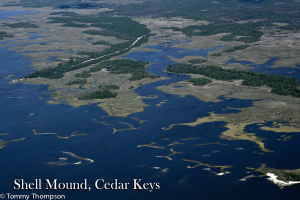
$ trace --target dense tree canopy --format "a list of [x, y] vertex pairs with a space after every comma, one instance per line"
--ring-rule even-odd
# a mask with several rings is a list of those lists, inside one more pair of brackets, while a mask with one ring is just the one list
[[28, 22], [16, 22], [18, 23], [14, 23], [8, 24], [9, 23], [4, 23], [4, 26], [7, 26], [11, 28], [36, 28], [40, 27], [35, 24]]
[[298, 87], [300, 86], [300, 82], [293, 77], [286, 77], [281, 75], [267, 74], [260, 73], [256, 72], [237, 70], [224, 69], [218, 66], [202, 66], [202, 67], [186, 64], [181, 64], [177, 65], [169, 65], [167, 68], [168, 71], [174, 73], [185, 73], [200, 74], [213, 79], [225, 81], [243, 79], [242, 85], [247, 86], [267, 86], [272, 88], [271, 92], [280, 95], [289, 95], [300, 98], [300, 91]]
[[82, 97], [77, 98], [80, 100], [87, 100], [98, 99], [113, 98], [117, 96], [117, 94], [115, 93], [110, 92], [110, 90], [118, 90], [119, 88], [120, 87], [114, 84], [110, 84], [106, 85], [99, 85], [99, 90], [89, 93], [89, 95]]
[[8, 32], [2, 31], [0, 33], [0, 40], [3, 40], [4, 37], [9, 37], [10, 38], [15, 37], [13, 36], [15, 35], [11, 34], [6, 33]]
[[193, 83], [193, 85], [202, 86], [207, 84], [211, 82], [211, 79], [203, 78], [192, 78], [189, 80], [188, 81]]

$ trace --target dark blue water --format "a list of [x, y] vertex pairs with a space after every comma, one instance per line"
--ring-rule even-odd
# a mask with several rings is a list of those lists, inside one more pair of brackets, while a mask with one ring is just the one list
[[[265, 147], [275, 151], [274, 153], [254, 154], [255, 151], [261, 152], [255, 143], [247, 141], [233, 141], [221, 139], [220, 134], [226, 130], [224, 121], [207, 123], [196, 126], [176, 126], [168, 131], [161, 128], [174, 124], [192, 122], [199, 118], [209, 116], [211, 111], [217, 114], [237, 113], [241, 111], [233, 108], [240, 108], [252, 106], [254, 101], [238, 99], [226, 99], [220, 95], [220, 102], [203, 102], [192, 96], [181, 97], [156, 90], [157, 86], [168, 84], [189, 79], [188, 76], [168, 74], [162, 71], [170, 64], [175, 63], [166, 56], [181, 58], [187, 55], [207, 56], [207, 52], [214, 51], [219, 48], [191, 50], [179, 48], [171, 48], [169, 44], [161, 44], [150, 48], [158, 50], [151, 52], [136, 52], [128, 54], [126, 58], [148, 61], [154, 63], [146, 70], [157, 75], [169, 77], [170, 79], [144, 85], [137, 88], [135, 92], [142, 96], [150, 97], [154, 94], [157, 98], [143, 100], [149, 106], [144, 108], [143, 112], [132, 114], [126, 117], [110, 117], [100, 108], [95, 105], [82, 106], [77, 109], [65, 104], [55, 105], [46, 103], [50, 97], [47, 85], [8, 84], [11, 80], [25, 75], [34, 71], [30, 66], [30, 60], [23, 55], [5, 48], [0, 48], [0, 141], [13, 141], [0, 149], [0, 154], [2, 161], [0, 168], [0, 188], [2, 193], [23, 194], [65, 194], [67, 199], [231, 199], [294, 199], [299, 196], [300, 186], [296, 185], [281, 189], [263, 177], [252, 178], [245, 181], [238, 180], [248, 175], [260, 175], [260, 173], [248, 172], [247, 167], [259, 167], [261, 163], [266, 163], [268, 167], [288, 168], [299, 167], [298, 159], [300, 151], [297, 142], [300, 138], [295, 134], [287, 143], [278, 141], [279, 135], [273, 132], [261, 131], [257, 125], [246, 126], [246, 131], [257, 133], [259, 137], [267, 138]], [[84, 190], [13, 190], [13, 183], [14, 179], [24, 179], [28, 182], [32, 182], [36, 179], [43, 179], [43, 189], [45, 179], [56, 179], [60, 182], [81, 182], [86, 178], [92, 190], [88, 192]], [[115, 178], [120, 182], [130, 182], [128, 190], [96, 190], [93, 185], [97, 179], [104, 179], [108, 182], [113, 182]], [[132, 190], [133, 179], [142, 179], [142, 182], [160, 183], [160, 190]], [[195, 168], [187, 168], [187, 166], [194, 166], [198, 163], [184, 161], [184, 159], [197, 161], [212, 166], [233, 166], [224, 170], [231, 172], [219, 177], [214, 173], [221, 173], [220, 168], [200, 166]], [[160, 156], [166, 156], [172, 154], [171, 150], [182, 153], [171, 156], [172, 160]], [[156, 146], [161, 148], [143, 147], [137, 147], [141, 145], [153, 143], [152, 146]], [[128, 124], [137, 129], [131, 130], [121, 130], [130, 128]], [[71, 134], [82, 134], [71, 138]], [[137, 120], [147, 120], [142, 124]], [[194, 145], [213, 143], [213, 144], [196, 146]], [[93, 163], [83, 158], [93, 159]], [[176, 140], [179, 144], [172, 145]], [[16, 75], [5, 79], [9, 75]], [[34, 134], [34, 130], [38, 133], [45, 134]], [[197, 139], [181, 140], [187, 138]], [[114, 129], [120, 130], [114, 133]], [[17, 141], [11, 140], [22, 139]]]
[[[253, 101], [219, 97], [222, 101], [217, 103], [200, 101], [193, 96], [181, 97], [161, 92], [155, 89], [157, 86], [188, 79], [188, 76], [172, 75], [161, 72], [167, 65], [173, 63], [167, 56], [169, 51], [173, 57], [180, 56], [181, 49], [163, 49], [161, 53], [157, 52], [135, 52], [125, 56], [138, 60], [146, 60], [154, 63], [148, 70], [172, 78], [167, 80], [144, 85], [134, 90], [140, 95], [146, 96], [157, 95], [159, 98], [143, 100], [149, 105], [143, 112], [133, 114], [125, 118], [117, 117], [102, 117], [107, 115], [104, 111], [94, 105], [73, 108], [67, 104], [53, 105], [45, 103], [49, 98], [46, 85], [7, 84], [12, 78], [1, 79], [0, 105], [1, 110], [0, 133], [8, 133], [0, 136], [2, 140], [7, 141], [24, 138], [24, 140], [12, 142], [0, 150], [1, 157], [4, 162], [0, 167], [2, 180], [0, 184], [2, 191], [18, 194], [28, 194], [35, 192], [42, 194], [64, 194], [69, 199], [96, 199], [100, 197], [106, 199], [120, 199], [120, 195], [125, 199], [219, 199], [262, 199], [269, 198], [278, 199], [298, 196], [299, 186], [295, 185], [282, 190], [264, 178], [252, 178], [242, 183], [239, 179], [248, 175], [246, 167], [259, 167], [261, 163], [266, 163], [273, 167], [277, 166], [284, 167], [296, 165], [296, 160], [287, 165], [285, 154], [277, 146], [267, 143], [267, 148], [274, 149], [275, 153], [267, 153], [263, 155], [253, 154], [253, 151], [259, 151], [256, 144], [246, 141], [229, 141], [220, 139], [219, 135], [226, 130], [224, 122], [205, 123], [194, 127], [184, 126], [176, 126], [170, 130], [160, 129], [171, 124], [192, 122], [201, 117], [209, 116], [209, 112], [222, 113], [235, 113], [240, 111], [233, 109], [227, 110], [226, 107], [237, 108], [252, 106]], [[31, 181], [37, 178], [43, 180], [47, 178], [68, 182], [81, 182], [84, 178], [92, 188], [90, 192], [82, 190], [78, 191], [21, 191], [13, 190], [13, 180], [19, 178]], [[137, 191], [132, 189], [124, 190], [96, 190], [92, 185], [99, 177], [109, 181], [117, 180], [132, 183], [132, 179], [137, 178], [147, 182], [159, 182], [161, 189], [150, 192], [146, 190]], [[31, 72], [24, 66], [30, 64], [27, 58], [20, 54], [1, 48], [1, 78], [14, 73], [17, 78]], [[214, 166], [229, 165], [234, 166], [226, 170], [232, 173], [222, 176], [218, 176], [211, 172], [220, 173], [220, 168], [211, 168], [211, 171], [203, 170], [207, 166], [202, 166], [192, 169], [186, 168], [197, 164], [192, 162], [183, 161], [183, 159], [193, 160]], [[113, 129], [128, 129], [129, 125], [118, 122], [126, 122], [139, 129], [113, 133]], [[93, 163], [73, 157], [63, 152], [71, 152], [78, 156], [93, 159]], [[171, 155], [170, 149], [184, 153], [172, 155], [172, 161], [158, 156]], [[136, 147], [153, 142], [164, 148]], [[69, 137], [74, 132], [78, 134], [88, 134], [65, 139], [56, 136]], [[40, 133], [57, 133], [55, 134], [34, 135], [33, 129]], [[194, 145], [218, 142], [225, 145], [214, 144], [199, 146]], [[147, 121], [140, 125], [133, 117]], [[174, 140], [184, 144], [170, 146]], [[106, 125], [93, 122], [93, 118], [98, 122], [105, 121]], [[197, 138], [201, 139], [189, 140], [179, 140], [183, 138]], [[296, 148], [292, 148], [296, 156], [300, 152]], [[163, 100], [168, 100], [160, 106], [155, 105]], [[60, 162], [60, 158], [66, 158], [65, 162]], [[269, 133], [268, 138], [274, 137]], [[83, 162], [76, 165], [79, 161]]]
[[273, 66], [275, 61], [276, 61], [280, 58], [278, 57], [273, 57], [275, 58], [270, 58], [266, 63], [257, 65], [252, 62], [248, 61], [238, 61], [234, 59], [236, 58], [232, 58], [226, 63], [225, 64], [227, 65], [231, 63], [239, 63], [243, 65], [250, 65], [247, 67], [251, 67], [250, 71], [254, 71], [262, 73], [280, 75], [282, 75], [290, 77], [290, 76], [295, 77], [299, 82], [300, 80], [300, 69], [299, 65], [295, 65], [297, 66], [297, 68], [287, 67], [276, 68], [274, 69], [270, 67]]
[[[298, 145], [300, 137], [299, 133], [283, 133], [279, 132], [279, 133], [271, 131], [265, 131], [260, 129], [260, 127], [265, 126], [272, 126], [272, 122], [267, 122], [267, 123], [260, 125], [255, 124], [247, 126], [245, 130], [248, 132], [252, 132], [256, 133], [257, 136], [261, 138], [266, 138], [265, 143], [265, 147], [274, 151], [274, 153], [269, 153], [267, 157], [262, 156], [260, 160], [261, 163], [265, 162], [269, 164], [268, 168], [269, 167], [272, 166], [272, 168], [285, 169], [292, 169], [296, 167], [294, 166], [299, 166], [299, 150]], [[277, 140], [279, 139], [283, 139], [282, 135], [289, 136], [293, 137], [292, 138], [287, 140], [288, 141]], [[283, 163], [282, 160], [286, 160]]]

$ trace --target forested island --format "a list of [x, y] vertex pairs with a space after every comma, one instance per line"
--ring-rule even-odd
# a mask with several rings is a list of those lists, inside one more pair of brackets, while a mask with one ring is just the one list
[[239, 46], [234, 46], [233, 48], [222, 51], [225, 52], [233, 52], [237, 50], [241, 50], [245, 49], [249, 47], [249, 45], [241, 45]]
[[194, 74], [200, 74], [213, 79], [226, 81], [242, 79], [243, 80], [242, 85], [247, 86], [255, 86], [253, 87], [265, 86], [265, 85], [272, 88], [271, 92], [280, 95], [289, 95], [300, 98], [300, 92], [299, 85], [300, 87], [300, 82], [293, 77], [288, 77], [280, 75], [269, 74], [240, 70], [223, 69], [222, 67], [216, 66], [198, 66], [187, 64], [177, 64], [173, 65], [169, 65], [167, 68], [167, 71], [172, 73], [185, 74], [189, 73]]
[[148, 62], [140, 61], [136, 61], [124, 59], [120, 60], [119, 59], [117, 60], [112, 60], [104, 61], [95, 66], [91, 67], [90, 70], [82, 72], [81, 74], [77, 74], [74, 76], [84, 78], [91, 76], [91, 74], [89, 73], [100, 71], [104, 68], [106, 68], [110, 73], [115, 74], [126, 74], [130, 73], [133, 75], [128, 79], [132, 81], [136, 80], [140, 80], [148, 77], [151, 78], [159, 78], [159, 76], [156, 76], [145, 71], [145, 65], [149, 64]]
[[217, 57], [222, 56], [222, 53], [214, 53], [210, 55], [213, 56]]
[[106, 85], [99, 85], [99, 89], [106, 89], [111, 90], [109, 89], [114, 90], [118, 90], [121, 88], [117, 85], [113, 84], [108, 84]]
[[214, 35], [220, 33], [229, 33], [229, 35], [225, 35], [220, 39], [223, 41], [242, 41], [246, 43], [250, 43], [259, 41], [261, 36], [264, 34], [260, 30], [259, 32], [258, 27], [264, 25], [261, 23], [255, 23], [239, 24], [231, 22], [225, 22], [227, 21], [218, 22], [217, 20], [217, 22], [207, 25], [194, 26], [190, 26], [180, 29], [181, 28], [172, 27], [173, 31], [179, 31], [183, 32], [186, 36], [190, 37], [193, 36], [203, 36]]
[[110, 92], [110, 90], [118, 90], [119, 88], [120, 87], [114, 84], [110, 84], [108, 85], [101, 85], [99, 86], [99, 90], [89, 93], [89, 95], [82, 97], [77, 98], [80, 100], [87, 100], [98, 99], [113, 98], [117, 96], [117, 94], [115, 93]]

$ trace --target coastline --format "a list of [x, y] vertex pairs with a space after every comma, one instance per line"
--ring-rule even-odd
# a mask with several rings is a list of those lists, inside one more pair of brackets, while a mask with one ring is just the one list
[[300, 184], [300, 181], [293, 181], [285, 182], [277, 179], [278, 176], [276, 174], [272, 173], [269, 173], [271, 172], [265, 174], [270, 177], [266, 179], [270, 180], [275, 184], [279, 186], [290, 186], [296, 184]]

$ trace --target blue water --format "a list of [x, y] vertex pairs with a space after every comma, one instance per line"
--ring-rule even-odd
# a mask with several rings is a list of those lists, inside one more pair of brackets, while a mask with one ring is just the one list
[[248, 61], [238, 61], [234, 59], [236, 58], [231, 58], [228, 62], [224, 63], [227, 65], [233, 63], [239, 63], [243, 65], [250, 65], [247, 67], [251, 67], [250, 71], [254, 71], [262, 73], [280, 75], [282, 75], [290, 77], [290, 76], [295, 77], [299, 82], [300, 80], [300, 67], [299, 65], [295, 65], [299, 68], [286, 67], [276, 68], [274, 69], [270, 67], [273, 66], [275, 61], [276, 61], [280, 58], [276, 57], [273, 57], [275, 58], [271, 58], [265, 63], [257, 65], [252, 62]]
[[[24, 46], [35, 44], [40, 44], [40, 42], [27, 42], [20, 44], [13, 44], [13, 42], [20, 41], [34, 40], [37, 39], [41, 38], [41, 36], [39, 36], [39, 33], [29, 32], [32, 35], [29, 35], [27, 39], [18, 39], [8, 40], [0, 42], [0, 45], [6, 45], [11, 47]], [[3, 20], [11, 19], [10, 17], [14, 16], [25, 15], [31, 15], [41, 13], [37, 11], [9, 11], [1, 10], [0, 8], [0, 19]], [[51, 42], [72, 42], [70, 41], [53, 41]], [[42, 43], [50, 43], [51, 41], [50, 41], [46, 41]], [[74, 51], [69, 49], [70, 53], [73, 53]], [[55, 24], [53, 28], [57, 28]], [[20, 19], [18, 18], [12, 18], [15, 19]], [[46, 30], [43, 32], [48, 31], [50, 30]], [[18, 33], [23, 33], [21, 32], [20, 32]]]
[[[0, 48], [0, 135], [0, 140], [7, 141], [25, 138], [25, 139], [8, 143], [0, 151], [2, 162], [0, 166], [0, 187], [2, 193], [23, 194], [30, 194], [34, 192], [40, 194], [65, 194], [67, 199], [226, 199], [294, 199], [299, 196], [300, 184], [281, 189], [263, 177], [250, 178], [246, 181], [238, 180], [251, 174], [259, 177], [260, 173], [249, 171], [246, 167], [260, 167], [260, 163], [266, 163], [268, 167], [288, 168], [299, 167], [298, 159], [300, 152], [298, 146], [299, 136], [292, 134], [293, 138], [287, 142], [279, 141], [280, 135], [273, 132], [262, 131], [259, 125], [254, 124], [246, 127], [247, 132], [255, 132], [259, 137], [269, 139], [264, 141], [267, 148], [275, 151], [274, 153], [254, 154], [255, 151], [261, 152], [255, 143], [247, 141], [235, 141], [220, 139], [220, 134], [226, 130], [226, 123], [222, 121], [202, 124], [194, 127], [186, 126], [175, 126], [169, 130], [161, 129], [172, 124], [192, 122], [199, 118], [209, 116], [211, 111], [220, 114], [238, 113], [240, 108], [252, 106], [254, 101], [245, 99], [229, 99], [219, 96], [220, 102], [203, 102], [192, 96], [182, 97], [165, 93], [157, 90], [157, 86], [168, 84], [189, 79], [189, 76], [169, 74], [161, 71], [174, 62], [166, 56], [181, 58], [187, 55], [196, 55], [206, 57], [209, 51], [214, 51], [219, 48], [191, 50], [180, 48], [170, 48], [171, 43], [148, 47], [157, 50], [152, 52], [134, 52], [124, 56], [131, 59], [148, 61], [154, 63], [146, 69], [154, 74], [171, 78], [138, 87], [135, 92], [142, 96], [150, 97], [154, 95], [158, 97], [142, 100], [150, 106], [145, 107], [143, 112], [132, 114], [126, 117], [109, 117], [101, 108], [94, 104], [74, 108], [66, 104], [55, 105], [46, 103], [50, 100], [48, 85], [7, 84], [12, 80], [25, 75], [34, 71], [30, 66], [30, 60], [23, 55], [5, 48]], [[90, 192], [83, 190], [76, 191], [58, 190], [13, 190], [13, 180], [21, 178], [28, 182], [32, 182], [36, 179], [42, 179], [44, 189], [44, 179], [56, 179], [60, 182], [82, 182], [85, 178], [92, 189]], [[129, 190], [96, 190], [93, 185], [98, 178], [110, 182], [117, 178], [119, 182], [130, 182]], [[160, 189], [150, 192], [146, 190], [132, 190], [132, 183], [135, 178], [140, 179], [144, 182], [155, 182], [160, 184]], [[201, 166], [194, 168], [186, 168], [198, 164], [186, 161], [182, 159], [195, 160], [212, 166], [231, 165], [233, 167], [225, 170], [231, 172], [223, 176], [217, 176], [213, 172], [220, 173], [220, 168], [204, 169], [208, 166]], [[154, 142], [158, 146], [164, 148], [136, 147]], [[92, 163], [86, 160], [81, 160], [64, 152], [71, 152], [77, 156], [94, 160]], [[164, 156], [172, 154], [171, 149], [182, 153], [171, 156], [172, 160], [158, 156]], [[123, 123], [128, 123], [139, 129], [118, 131], [114, 133], [114, 128], [118, 130], [129, 129], [128, 125]], [[67, 137], [73, 134], [85, 134], [66, 139], [57, 137]], [[33, 128], [38, 133], [57, 133], [55, 134], [34, 134]], [[218, 143], [209, 145], [195, 146], [195, 144]], [[175, 140], [183, 144], [171, 145]], [[140, 120], [148, 120], [141, 124], [134, 117]], [[198, 138], [200, 139], [182, 140], [185, 138]], [[9, 75], [16, 75], [5, 79]], [[155, 105], [163, 101], [160, 106]]]
[[[31, 15], [41, 13], [36, 11], [32, 12], [34, 11], [29, 12], [23, 11], [15, 11], [17, 10], [12, 11], [8, 11], [2, 10], [0, 8], [0, 19], [7, 19], [13, 16], [24, 15]], [[15, 18], [13, 19], [17, 19], [19, 18]]]
[[[159, 51], [151, 52], [135, 52], [125, 56], [138, 60], [146, 60], [154, 64], [147, 69], [154, 73], [167, 76], [171, 79], [144, 85], [134, 91], [143, 96], [158, 95], [156, 99], [145, 99], [144, 102], [149, 105], [143, 112], [133, 114], [125, 118], [117, 117], [101, 117], [108, 115], [96, 105], [82, 106], [77, 109], [65, 104], [57, 105], [46, 104], [48, 97], [47, 85], [6, 84], [13, 78], [1, 79], [0, 105], [1, 110], [0, 133], [9, 133], [0, 137], [4, 142], [25, 137], [24, 140], [8, 143], [0, 152], [1, 158], [6, 162], [0, 166], [2, 180], [0, 186], [3, 191], [18, 194], [29, 194], [33, 191], [17, 191], [12, 189], [14, 179], [19, 178], [32, 181], [36, 178], [44, 179], [49, 178], [55, 178], [66, 182], [87, 180], [93, 191], [34, 191], [43, 194], [64, 194], [69, 199], [95, 199], [99, 197], [113, 199], [120, 199], [119, 194], [126, 199], [197, 199], [256, 199], [294, 197], [298, 194], [297, 185], [281, 189], [262, 177], [250, 178], [245, 183], [238, 180], [247, 175], [245, 167], [259, 167], [261, 163], [266, 163], [271, 167], [286, 167], [296, 166], [297, 159], [293, 162], [283, 162], [288, 159], [284, 153], [271, 143], [266, 142], [267, 147], [276, 151], [264, 155], [253, 154], [253, 151], [260, 151], [254, 143], [246, 141], [229, 141], [220, 139], [219, 135], [226, 130], [224, 122], [206, 123], [195, 127], [177, 126], [168, 131], [160, 128], [176, 123], [192, 122], [201, 117], [209, 116], [209, 112], [222, 113], [235, 113], [240, 111], [235, 109], [226, 109], [226, 107], [239, 108], [252, 106], [253, 101], [220, 97], [221, 102], [203, 102], [192, 96], [181, 97], [161, 92], [154, 88], [158, 86], [188, 79], [188, 76], [174, 75], [161, 72], [168, 65], [174, 62], [165, 56], [169, 55], [179, 58], [183, 49], [162, 49], [161, 55]], [[150, 182], [160, 182], [161, 189], [150, 192], [145, 190], [137, 191], [130, 189], [122, 191], [98, 191], [93, 188], [93, 182], [100, 177], [108, 181], [118, 180], [122, 182], [131, 182], [134, 177]], [[1, 78], [13, 73], [18, 77], [30, 73], [30, 68], [24, 67], [31, 63], [21, 54], [2, 48], [0, 52], [3, 64], [0, 69]], [[218, 176], [204, 169], [205, 165], [192, 169], [186, 168], [197, 164], [190, 162], [183, 161], [183, 159], [195, 160], [215, 166], [224, 165], [231, 165], [230, 174], [223, 176]], [[66, 139], [62, 139], [50, 134], [42, 135], [34, 135], [33, 128], [39, 133], [57, 133], [57, 135], [66, 137], [77, 131], [78, 134], [89, 134]], [[80, 165], [73, 165], [80, 160], [62, 152], [70, 152], [82, 157], [93, 159], [93, 164], [85, 161]], [[118, 123], [125, 122], [141, 129], [113, 133], [113, 128], [120, 129], [127, 129], [128, 125]], [[177, 152], [185, 152], [172, 156], [173, 161], [155, 156], [171, 155], [171, 148]], [[165, 149], [158, 149], [146, 147], [136, 148], [142, 144], [149, 144], [153, 142]], [[213, 145], [195, 146], [195, 144], [213, 143], [218, 142], [228, 145]], [[67, 159], [63, 164], [59, 165], [49, 164], [58, 161], [62, 157]], [[299, 153], [296, 144], [290, 143], [296, 148], [292, 148], [295, 159]], [[149, 121], [140, 125], [133, 117]], [[167, 146], [174, 141], [178, 141], [184, 145]], [[108, 125], [94, 123], [93, 119], [99, 122], [104, 120]], [[179, 140], [183, 138], [196, 138], [202, 138], [197, 140]], [[168, 100], [160, 106], [155, 105], [163, 100]], [[215, 172], [220, 172], [219, 168], [211, 168]], [[268, 138], [274, 140], [273, 135], [269, 133]], [[10, 97], [24, 97], [22, 99]]]
[[[68, 50], [60, 49], [56, 49], [54, 50], [50, 50], [36, 51], [23, 51], [23, 53], [30, 53], [45, 52], [55, 52], [55, 51], [67, 53], [73, 53], [76, 51], [72, 50]], [[28, 45], [27, 43], [26, 45]], [[12, 46], [14, 46], [13, 44]]]
[[27, 12], [25, 11], [10, 11], [0, 10], [0, 19], [6, 19], [10, 17], [10, 16], [14, 16], [24, 14]]
[[30, 39], [36, 39], [41, 38], [38, 33], [35, 33], [31, 35], [27, 38]]

